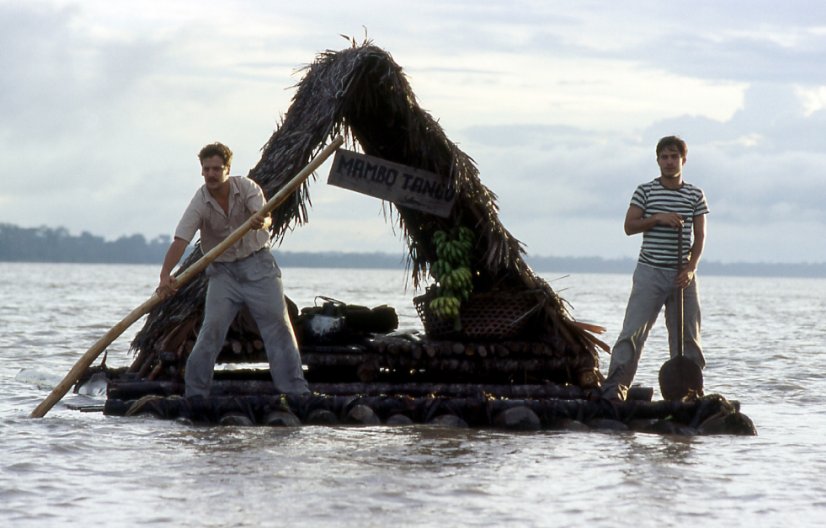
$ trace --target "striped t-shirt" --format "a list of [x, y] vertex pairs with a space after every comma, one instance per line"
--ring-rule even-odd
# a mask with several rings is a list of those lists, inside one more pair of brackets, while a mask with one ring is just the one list
[[[693, 217], [708, 214], [709, 210], [704, 193], [700, 188], [684, 182], [680, 189], [668, 189], [661, 184], [659, 178], [655, 180], [639, 185], [632, 196], [631, 205], [639, 207], [643, 210], [643, 218], [648, 218], [657, 213], [676, 212], [684, 218], [682, 233], [683, 239], [683, 262], [687, 260], [692, 242]], [[639, 258], [639, 262], [658, 267], [674, 268], [678, 266], [677, 249], [677, 240], [678, 230], [667, 226], [657, 225], [644, 233]]]

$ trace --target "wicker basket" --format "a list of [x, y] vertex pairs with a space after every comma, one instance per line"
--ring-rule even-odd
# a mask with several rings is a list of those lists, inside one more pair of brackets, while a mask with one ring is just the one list
[[524, 291], [518, 292], [500, 291], [472, 294], [469, 299], [463, 302], [460, 311], [461, 330], [456, 330], [454, 319], [443, 319], [436, 316], [429, 308], [429, 302], [436, 296], [432, 290], [412, 299], [423, 324], [426, 333], [430, 338], [443, 339], [501, 340], [516, 337], [522, 332], [530, 319], [530, 315], [541, 307], [541, 302], [534, 291]]

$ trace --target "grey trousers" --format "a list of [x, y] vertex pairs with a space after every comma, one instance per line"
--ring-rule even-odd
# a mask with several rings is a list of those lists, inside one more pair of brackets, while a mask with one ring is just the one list
[[206, 269], [209, 280], [206, 298], [204, 318], [195, 345], [187, 360], [185, 372], [185, 393], [187, 397], [199, 395], [208, 396], [213, 377], [214, 366], [225, 340], [228, 329], [242, 305], [246, 304], [258, 327], [264, 344], [274, 384], [279, 393], [304, 394], [310, 392], [304, 378], [297, 343], [287, 312], [280, 276], [280, 271], [271, 253], [266, 248], [244, 259], [229, 263], [213, 263]]
[[[631, 384], [636, 373], [645, 342], [664, 304], [665, 317], [669, 340], [670, 358], [679, 354], [679, 290], [674, 284], [678, 272], [674, 269], [664, 269], [638, 263], [633, 276], [633, 284], [625, 315], [622, 330], [613, 348], [607, 379], [603, 386], [603, 393], [607, 397], [619, 397], [624, 399], [625, 391]], [[702, 368], [705, 366], [700, 337], [701, 327], [701, 311], [696, 274], [695, 279], [684, 290], [684, 355]]]

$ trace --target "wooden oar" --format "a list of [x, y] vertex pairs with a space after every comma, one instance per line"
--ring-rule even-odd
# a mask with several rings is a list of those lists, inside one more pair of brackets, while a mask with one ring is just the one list
[[[175, 278], [176, 286], [181, 287], [192, 279], [251, 229], [252, 218], [259, 215], [267, 215], [280, 205], [332, 154], [343, 144], [343, 138], [339, 135], [326, 147], [252, 217], [232, 233], [223, 241]], [[163, 300], [156, 292], [151, 297], [136, 308], [114, 326], [89, 349], [77, 362], [64, 378], [40, 404], [31, 412], [31, 417], [38, 418], [42, 417], [60, 400], [85, 372], [102, 351], [135, 322]]]
[[[701, 367], [684, 355], [684, 289], [679, 285], [678, 338], [678, 354], [664, 363], [659, 371], [659, 382], [662, 397], [666, 400], [681, 400], [690, 394], [701, 395], [703, 388], [703, 376]], [[682, 227], [678, 227], [678, 264], [677, 271], [679, 275], [683, 269], [683, 234]]]

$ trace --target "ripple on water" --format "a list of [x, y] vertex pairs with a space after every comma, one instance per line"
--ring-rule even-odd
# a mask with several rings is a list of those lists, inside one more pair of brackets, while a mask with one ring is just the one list
[[[55, 276], [50, 290], [8, 279], [8, 267], [0, 263], [0, 283], [9, 303], [0, 308], [0, 373], [5, 388], [0, 394], [0, 442], [5, 456], [0, 474], [0, 518], [9, 526], [65, 526], [76, 524], [111, 526], [411, 526], [615, 526], [618, 521], [636, 526], [747, 526], [808, 525], [826, 505], [826, 462], [822, 456], [822, 431], [826, 430], [826, 389], [820, 348], [825, 331], [811, 310], [826, 298], [826, 282], [730, 281], [704, 276], [704, 339], [708, 356], [707, 387], [741, 402], [743, 411], [756, 422], [758, 437], [706, 437], [685, 439], [633, 433], [605, 434], [548, 431], [526, 434], [424, 427], [305, 427], [298, 430], [202, 427], [147, 418], [109, 418], [97, 413], [78, 413], [58, 404], [42, 421], [27, 416], [99, 335], [140, 302], [157, 275], [157, 267], [82, 267], [40, 268], [41, 274]], [[378, 271], [330, 274], [328, 270], [287, 270], [285, 284], [301, 307], [310, 305], [318, 293], [366, 304], [394, 303], [400, 315], [419, 325], [410, 298], [401, 288], [402, 273]], [[579, 275], [553, 279], [567, 291], [578, 318], [608, 325], [607, 343], [615, 339], [631, 282], [626, 276]], [[644, 354], [637, 380], [654, 387], [665, 346], [665, 334], [657, 327]], [[129, 364], [128, 346], [140, 323], [109, 348], [109, 366]], [[32, 271], [23, 265], [12, 272], [22, 278]]]

